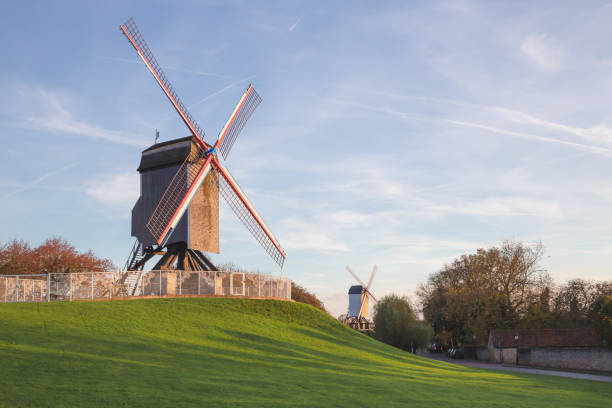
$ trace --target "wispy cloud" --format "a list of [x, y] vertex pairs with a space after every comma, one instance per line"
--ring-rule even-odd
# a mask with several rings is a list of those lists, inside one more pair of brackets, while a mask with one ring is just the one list
[[546, 129], [568, 133], [582, 138], [591, 142], [612, 146], [612, 129], [604, 125], [598, 125], [588, 128], [582, 128], [542, 119], [533, 116], [526, 113], [514, 110], [502, 108], [490, 108], [490, 111], [502, 114], [508, 120], [518, 123], [534, 125]]
[[139, 177], [138, 172], [130, 171], [98, 176], [90, 180], [85, 183], [85, 190], [89, 196], [106, 205], [124, 207], [133, 205], [138, 197], [140, 189], [139, 184]]
[[32, 181], [20, 187], [19, 188], [4, 195], [3, 198], [7, 198], [15, 195], [32, 188], [49, 178], [56, 175], [75, 167], [79, 163], [72, 163], [57, 169], [44, 174]]
[[549, 37], [545, 35], [529, 35], [523, 39], [520, 47], [521, 51], [541, 68], [548, 71], [559, 71], [562, 67], [562, 51], [559, 46], [555, 45]]
[[[502, 119], [517, 123], [536, 126], [543, 129], [562, 132], [574, 135], [590, 142], [597, 143], [601, 145], [612, 146], [612, 129], [605, 125], [597, 125], [586, 128], [569, 125], [536, 117], [528, 113], [522, 111], [496, 106], [491, 106], [469, 102], [425, 95], [393, 93], [376, 90], [361, 88], [360, 91], [367, 94], [381, 96], [393, 100], [416, 100], [438, 104], [448, 105], [500, 115]], [[426, 120], [428, 118], [379, 106], [372, 106], [356, 103], [344, 101], [336, 101], [336, 103], [388, 114], [396, 117]], [[499, 120], [496, 118], [490, 118], [493, 120]]]
[[468, 122], [462, 121], [450, 120], [446, 119], [447, 122], [455, 125], [474, 128], [508, 136], [526, 139], [548, 143], [552, 143], [566, 146], [576, 148], [594, 153], [601, 154], [612, 158], [612, 150], [607, 148], [593, 145], [574, 142], [550, 137], [536, 135], [499, 128], [477, 123]]
[[[406, 120], [415, 120], [432, 123], [447, 123], [464, 127], [470, 127], [508, 136], [548, 143], [553, 143], [611, 157], [612, 149], [597, 144], [612, 145], [612, 130], [606, 126], [600, 125], [589, 128], [579, 128], [540, 119], [519, 111], [496, 107], [489, 107], [437, 98], [419, 97], [419, 99], [447, 104], [463, 105], [488, 111], [502, 114], [504, 119], [510, 120], [519, 123], [531, 124], [549, 130], [554, 130], [572, 134], [589, 141], [599, 143], [595, 144], [580, 143], [552, 137], [516, 131], [486, 124], [445, 118], [438, 116], [430, 116], [402, 111], [382, 105], [373, 105], [338, 99], [326, 99], [328, 102], [346, 107], [356, 108], [387, 115]], [[412, 94], [411, 98], [418, 98]]]
[[438, 205], [431, 207], [439, 211], [483, 216], [496, 217], [503, 216], [508, 217], [527, 216], [561, 218], [562, 216], [561, 207], [559, 203], [554, 201], [537, 199], [526, 197], [514, 196], [516, 197], [489, 197], [482, 201], [459, 203], [452, 205]]
[[12, 116], [18, 119], [15, 126], [67, 134], [72, 134], [109, 141], [118, 144], [141, 147], [148, 146], [148, 139], [141, 135], [128, 132], [107, 129], [97, 125], [81, 120], [75, 119], [73, 113], [64, 101], [70, 98], [53, 91], [34, 86], [21, 86], [16, 93], [23, 101], [27, 113], [17, 112]]
[[330, 232], [329, 228], [324, 228], [318, 223], [307, 222], [293, 218], [288, 218], [283, 221], [280, 229], [283, 237], [283, 246], [288, 249], [297, 250], [314, 250], [326, 253], [334, 253], [348, 251], [349, 248], [347, 244], [336, 239]]

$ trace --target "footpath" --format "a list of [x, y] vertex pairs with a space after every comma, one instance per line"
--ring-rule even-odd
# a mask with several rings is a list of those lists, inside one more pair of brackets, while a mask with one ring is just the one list
[[441, 353], [442, 354], [423, 352], [418, 354], [425, 357], [447, 362], [464, 366], [482, 369], [488, 369], [515, 372], [556, 376], [581, 379], [608, 382], [612, 382], [612, 376], [601, 374], [586, 373], [571, 371], [566, 371], [555, 369], [534, 368], [525, 366], [518, 366], [503, 364], [499, 364], [474, 360], [464, 359], [452, 359]]

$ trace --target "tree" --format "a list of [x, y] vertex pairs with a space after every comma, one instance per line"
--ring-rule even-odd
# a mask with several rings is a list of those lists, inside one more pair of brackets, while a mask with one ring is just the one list
[[612, 296], [612, 281], [594, 282], [581, 279], [574, 279], [559, 287], [553, 301], [553, 310], [557, 323], [558, 327], [572, 328], [583, 327], [594, 327], [595, 323], [599, 318], [598, 311], [607, 296]]
[[519, 325], [520, 328], [529, 329], [534, 329], [553, 328], [557, 325], [555, 316], [551, 309], [551, 297], [552, 291], [550, 287], [546, 286], [542, 290], [538, 296], [533, 298], [528, 307], [526, 312]]
[[292, 281], [291, 297], [294, 301], [311, 305], [320, 310], [327, 313], [327, 311], [324, 306], [323, 302], [318, 299], [315, 295], [309, 292], [303, 287], [299, 285]]
[[530, 246], [521, 243], [506, 241], [501, 246], [487, 249], [478, 249], [475, 254], [462, 255], [429, 277], [426, 284], [420, 285], [418, 295], [422, 305], [424, 317], [433, 327], [435, 334], [453, 345], [474, 341], [484, 342], [491, 328], [516, 327], [527, 312], [534, 299], [538, 297], [543, 288], [550, 285], [550, 279], [546, 273], [537, 266], [543, 254], [543, 247], [540, 243]]
[[28, 243], [22, 240], [15, 239], [11, 241], [0, 245], [0, 274], [10, 275], [39, 273], [39, 265], [35, 256], [33, 256], [33, 250]]
[[586, 280], [580, 279], [569, 280], [565, 285], [560, 287], [553, 301], [554, 312], [559, 326], [568, 328], [587, 327], [587, 317], [589, 309], [593, 300], [593, 292], [592, 283]]
[[612, 348], [612, 295], [603, 297], [597, 299], [592, 308], [592, 314], [593, 318], [592, 323], [594, 327], [600, 335], [604, 346]]
[[61, 238], [55, 237], [47, 240], [37, 248], [31, 248], [29, 244], [21, 240], [16, 240], [0, 245], [0, 274], [34, 274], [80, 272], [96, 272], [112, 270], [116, 268], [109, 259], [97, 258], [92, 251], [81, 253], [73, 246]]
[[401, 297], [392, 294], [384, 297], [376, 304], [374, 316], [375, 332], [375, 338], [393, 346], [404, 349], [408, 349], [413, 341], [416, 347], [424, 347], [431, 339], [434, 331], [425, 323], [417, 320], [415, 311], [406, 297]]

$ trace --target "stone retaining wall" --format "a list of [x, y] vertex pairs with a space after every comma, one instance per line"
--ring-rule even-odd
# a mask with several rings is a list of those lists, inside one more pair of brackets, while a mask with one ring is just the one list
[[[518, 364], [528, 366], [541, 367], [559, 369], [582, 370], [612, 372], [612, 350], [597, 348], [519, 348]], [[477, 360], [486, 360], [497, 363], [508, 364], [515, 364], [517, 361], [516, 356], [517, 348], [489, 348], [487, 349], [477, 349], [476, 354]]]
[[531, 365], [540, 367], [570, 369], [574, 369], [612, 372], [612, 350], [590, 348], [588, 349], [568, 349], [541, 348], [537, 349], [531, 349], [529, 353], [525, 356], [525, 362], [523, 362], [523, 353], [519, 353], [519, 364]]

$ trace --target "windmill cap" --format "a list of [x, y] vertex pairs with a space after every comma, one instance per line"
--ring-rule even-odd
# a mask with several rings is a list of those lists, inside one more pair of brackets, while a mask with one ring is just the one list
[[354, 285], [349, 288], [349, 290], [348, 294], [361, 294], [363, 290], [363, 287], [360, 285]]
[[154, 144], [142, 152], [141, 161], [137, 170], [141, 172], [164, 167], [180, 165], [193, 152], [199, 148], [196, 144], [195, 137], [191, 136]]

